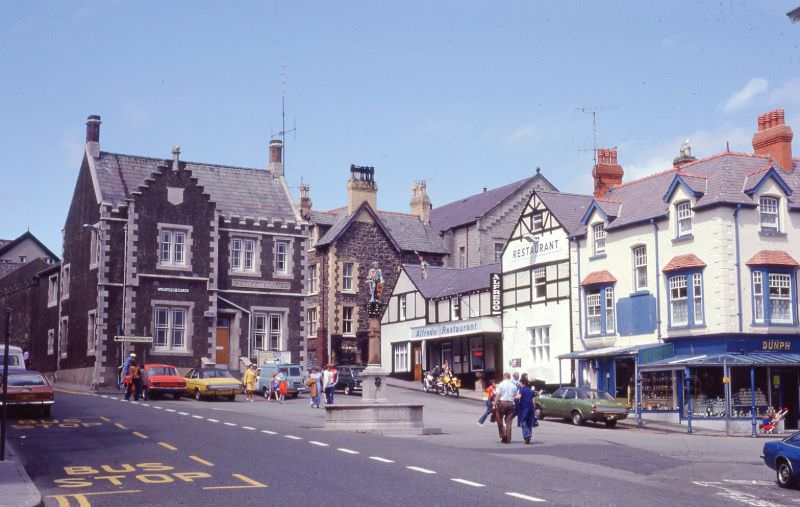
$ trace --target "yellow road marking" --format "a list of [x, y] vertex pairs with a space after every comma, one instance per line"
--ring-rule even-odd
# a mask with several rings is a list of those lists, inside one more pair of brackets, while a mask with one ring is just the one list
[[69, 394], [88, 396], [92, 396], [92, 393], [88, 393], [74, 390], [71, 390], [63, 388], [58, 387], [54, 387], [54, 391]]
[[163, 442], [158, 442], [158, 446], [159, 445], [169, 450], [173, 451], [177, 451], [177, 448], [167, 443]]
[[135, 430], [132, 434], [140, 438], [145, 439], [149, 439], [149, 437], [148, 436], [143, 434], [139, 432], [135, 432]]
[[78, 507], [91, 507], [91, 504], [86, 497], [92, 496], [135, 493], [139, 493], [143, 490], [123, 490], [119, 491], [97, 492], [90, 492], [77, 494], [63, 495], [51, 495], [46, 498], [54, 498], [58, 503], [58, 507], [70, 507], [71, 504], [69, 499], [73, 498], [76, 500]]
[[115, 423], [115, 426], [120, 429], [125, 430], [129, 429], [121, 423]]
[[100, 419], [106, 422], [111, 422], [111, 419], [108, 418], [104, 416], [99, 416]]
[[58, 503], [58, 507], [69, 507], [70, 503], [68, 499], [68, 496], [62, 495], [52, 495], [47, 498], [54, 498]]
[[208, 461], [193, 455], [190, 455], [189, 458], [195, 461], [210, 467], [214, 466], [214, 464]]
[[203, 487], [204, 490], [236, 489], [259, 488], [264, 488], [268, 487], [267, 485], [254, 480], [247, 477], [241, 474], [231, 474], [236, 478], [247, 484], [247, 485], [218, 486], [207, 487]]

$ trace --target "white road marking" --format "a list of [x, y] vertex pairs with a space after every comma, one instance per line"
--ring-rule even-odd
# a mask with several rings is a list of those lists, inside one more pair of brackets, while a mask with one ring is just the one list
[[418, 472], [428, 474], [435, 474], [436, 472], [432, 470], [414, 466], [406, 466], [407, 469]]
[[351, 454], [359, 454], [359, 451], [355, 451], [350, 449], [344, 448], [338, 448], [337, 450], [344, 453]]
[[109, 397], [106, 395], [101, 395], [102, 398], [104, 398], [108, 399]]
[[703, 487], [711, 487], [719, 489], [716, 493], [717, 495], [730, 500], [754, 507], [779, 507], [782, 505], [764, 500], [754, 495], [729, 488], [724, 485], [720, 482], [702, 481], [693, 481], [693, 484]]
[[189, 415], [189, 413], [185, 412], [178, 412], [179, 415], [183, 415], [184, 416]]
[[174, 413], [177, 411], [174, 409], [167, 408], [167, 409], [164, 410], [168, 412]]
[[201, 419], [201, 420], [205, 418], [202, 416], [196, 415], [192, 415], [193, 418], [197, 419]]
[[393, 462], [395, 461], [384, 458], [375, 456], [370, 456], [369, 459], [384, 463], [395, 463]]
[[271, 435], [276, 435], [277, 433], [273, 431], [267, 430], [262, 430], [262, 434], [263, 433]]
[[139, 402], [135, 400], [130, 402], [133, 404], [139, 404]]
[[295, 436], [291, 435], [285, 435], [284, 434], [285, 438], [295, 440], [302, 440], [302, 438], [300, 437]]
[[505, 494], [509, 496], [525, 500], [532, 502], [545, 502], [546, 500], [539, 498], [526, 495], [514, 492], [506, 492]]
[[231, 426], [237, 426], [237, 424], [236, 423], [224, 422], [224, 425]]
[[328, 447], [329, 445], [329, 444], [317, 441], [312, 441], [309, 441], [310, 444], [315, 445], [322, 447]]
[[205, 419], [209, 422], [215, 423], [219, 422], [219, 420], [211, 418], [209, 418]]
[[451, 478], [451, 481], [470, 486], [477, 487], [485, 487], [485, 485], [483, 484], [467, 480], [458, 478]]
[[148, 403], [142, 403], [142, 405], [146, 407], [150, 407], [150, 404]]
[[161, 406], [155, 406], [154, 404], [153, 408], [161, 410], [159, 409], [163, 409], [162, 408]]
[[243, 429], [248, 430], [255, 431], [256, 429], [256, 428], [248, 426], [242, 426]]

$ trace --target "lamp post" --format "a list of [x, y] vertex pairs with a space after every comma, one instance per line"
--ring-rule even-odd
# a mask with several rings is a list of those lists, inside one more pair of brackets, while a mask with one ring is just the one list
[[0, 461], [5, 461], [6, 426], [7, 420], [7, 385], [9, 354], [9, 347], [11, 326], [12, 312], [11, 307], [5, 308], [5, 335], [3, 355], [2, 384], [2, 410], [0, 416]]

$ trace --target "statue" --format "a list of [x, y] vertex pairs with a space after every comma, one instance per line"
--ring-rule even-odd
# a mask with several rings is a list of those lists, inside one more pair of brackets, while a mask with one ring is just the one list
[[370, 303], [378, 302], [381, 296], [384, 280], [381, 269], [378, 267], [378, 263], [373, 261], [366, 277], [367, 282], [369, 287]]

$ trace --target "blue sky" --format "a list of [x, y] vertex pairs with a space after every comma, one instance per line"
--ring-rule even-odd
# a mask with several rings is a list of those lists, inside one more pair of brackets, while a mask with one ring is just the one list
[[[0, 149], [3, 155], [0, 194], [0, 238], [14, 238], [29, 228], [58, 254], [62, 228], [81, 161], [87, 114], [102, 115], [101, 150], [168, 158], [172, 144], [180, 144], [186, 160], [265, 168], [268, 137], [280, 129], [281, 67], [285, 65], [287, 123], [298, 130], [287, 137], [287, 180], [295, 190], [301, 178], [310, 185], [315, 209], [330, 209], [344, 204], [350, 163], [375, 166], [380, 209], [407, 212], [413, 180], [426, 179], [434, 206], [532, 175], [537, 166], [561, 191], [591, 191], [592, 141], [591, 115], [575, 110], [579, 107], [604, 107], [598, 115], [598, 145], [618, 148], [626, 180], [667, 168], [683, 140], [689, 138], [696, 156], [721, 152], [727, 140], [736, 151], [750, 151], [757, 115], [782, 105], [793, 128], [800, 131], [800, 24], [792, 25], [786, 15], [799, 1], [748, 2], [727, 0], [684, 2], [366, 2], [3, 2], [0, 6]], [[795, 137], [794, 154], [800, 154], [799, 136]]]

